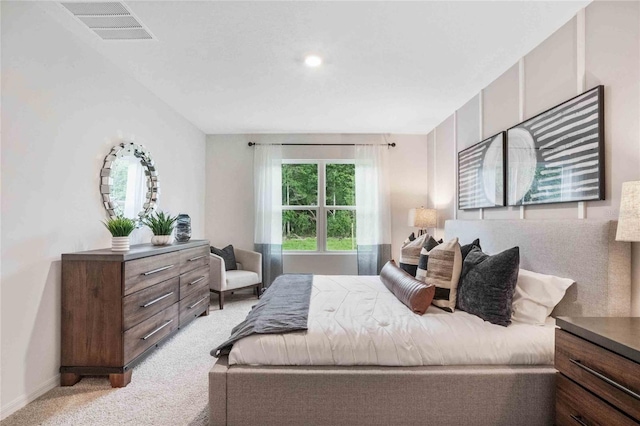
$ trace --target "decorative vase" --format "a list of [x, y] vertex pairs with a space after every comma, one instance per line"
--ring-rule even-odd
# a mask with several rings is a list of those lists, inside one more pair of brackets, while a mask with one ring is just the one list
[[151, 239], [152, 246], [153, 245], [160, 246], [164, 245], [171, 244], [173, 239], [173, 235], [154, 235]]
[[112, 237], [112, 246], [111, 250], [114, 251], [120, 252], [121, 251], [129, 251], [130, 249], [130, 241], [129, 236], [125, 236], [127, 237]]
[[189, 241], [191, 237], [191, 217], [187, 214], [178, 214], [176, 222], [176, 236], [175, 238], [177, 242], [181, 243]]

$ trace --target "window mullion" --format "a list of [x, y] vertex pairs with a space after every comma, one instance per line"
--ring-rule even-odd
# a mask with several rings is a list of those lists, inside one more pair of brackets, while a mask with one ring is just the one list
[[314, 205], [307, 205], [309, 206], [301, 205], [283, 205], [282, 208], [284, 210], [295, 210], [300, 211], [309, 210], [313, 210], [317, 209], [318, 206]]
[[325, 161], [318, 161], [318, 202], [317, 219], [318, 252], [326, 252], [326, 211], [325, 207], [326, 203], [325, 196], [326, 187], [325, 180]]

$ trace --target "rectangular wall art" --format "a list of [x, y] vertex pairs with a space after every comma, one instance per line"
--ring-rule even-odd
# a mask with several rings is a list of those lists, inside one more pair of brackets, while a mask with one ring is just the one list
[[501, 132], [458, 153], [458, 209], [466, 209], [505, 206], [505, 132]]
[[532, 118], [512, 128], [507, 131], [507, 158], [508, 170], [507, 195], [509, 205], [523, 205], [604, 199], [604, 86], [599, 86]]

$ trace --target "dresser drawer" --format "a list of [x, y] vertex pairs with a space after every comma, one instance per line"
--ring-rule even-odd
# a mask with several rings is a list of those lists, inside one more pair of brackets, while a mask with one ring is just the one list
[[208, 289], [205, 291], [197, 291], [179, 302], [180, 304], [180, 327], [202, 314], [205, 310], [209, 308], [210, 298], [210, 293]]
[[556, 383], [556, 426], [583, 426], [587, 425], [626, 426], [637, 425], [637, 423], [632, 419], [561, 374], [557, 372]]
[[185, 273], [180, 276], [180, 299], [183, 299], [189, 295], [194, 291], [201, 290], [206, 287], [207, 289], [209, 286], [209, 268], [210, 267], [206, 266], [190, 272]]
[[126, 330], [159, 312], [175, 303], [179, 300], [180, 278], [176, 277], [154, 285], [124, 297], [124, 329]]
[[130, 261], [124, 263], [124, 294], [127, 295], [179, 275], [180, 271], [180, 252], [173, 252]]
[[599, 346], [562, 330], [556, 330], [555, 367], [565, 375], [634, 418], [640, 421], [640, 369], [640, 365]]
[[124, 334], [124, 351], [125, 365], [148, 349], [170, 334], [178, 328], [178, 323], [179, 303], [174, 303], [173, 305], [160, 312], [128, 330]]
[[180, 268], [181, 274], [204, 266], [209, 266], [210, 250], [210, 246], [202, 246], [194, 248], [185, 250], [180, 252]]

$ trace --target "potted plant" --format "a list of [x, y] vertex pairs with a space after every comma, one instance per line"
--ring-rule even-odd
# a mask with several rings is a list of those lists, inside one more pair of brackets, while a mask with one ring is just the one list
[[106, 222], [102, 222], [112, 235], [112, 251], [128, 251], [130, 248], [130, 241], [129, 236], [136, 226], [134, 220], [120, 216], [118, 216], [109, 218]]
[[150, 228], [154, 235], [151, 240], [152, 245], [164, 245], [172, 243], [173, 238], [172, 233], [176, 222], [177, 216], [173, 217], [169, 214], [165, 214], [162, 210], [157, 212], [153, 213], [146, 218], [142, 220], [142, 223]]

